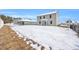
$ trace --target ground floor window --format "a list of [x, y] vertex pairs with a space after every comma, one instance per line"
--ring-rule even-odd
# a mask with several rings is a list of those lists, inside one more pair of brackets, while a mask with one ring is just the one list
[[39, 24], [41, 24], [41, 21], [39, 21]]
[[50, 24], [52, 24], [52, 21], [50, 21]]

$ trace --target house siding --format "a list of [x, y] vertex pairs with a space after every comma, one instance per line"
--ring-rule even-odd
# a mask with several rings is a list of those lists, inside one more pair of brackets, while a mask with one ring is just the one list
[[[39, 16], [37, 16], [37, 23], [40, 25], [57, 25], [57, 13], [53, 13], [53, 14], [48, 14]], [[52, 20], [52, 24], [50, 23]], [[41, 22], [41, 24], [38, 23]], [[43, 23], [46, 22], [46, 24]], [[51, 15], [51, 19], [50, 16], [50, 15]], [[45, 19], [47, 20], [42, 20]], [[41, 20], [40, 18], [41, 16]], [[43, 18], [44, 17], [46, 18]]]

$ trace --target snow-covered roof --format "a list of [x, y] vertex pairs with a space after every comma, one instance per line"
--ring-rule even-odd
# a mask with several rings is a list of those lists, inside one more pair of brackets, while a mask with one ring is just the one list
[[50, 14], [57, 13], [57, 11], [53, 11], [53, 12], [46, 13], [38, 15], [39, 16], [46, 15]]
[[24, 19], [19, 20], [17, 21], [25, 21], [32, 22], [36, 22], [36, 20]]

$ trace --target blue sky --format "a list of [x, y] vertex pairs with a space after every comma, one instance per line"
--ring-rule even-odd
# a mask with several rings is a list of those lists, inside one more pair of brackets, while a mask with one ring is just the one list
[[[51, 12], [56, 10], [56, 9], [0, 9], [0, 14], [2, 14], [14, 17], [22, 17], [34, 19], [36, 20], [36, 16], [40, 14]], [[57, 9], [58, 12], [59, 14], [59, 21], [62, 22], [66, 21], [66, 20], [70, 19], [74, 21], [79, 21], [79, 9]]]

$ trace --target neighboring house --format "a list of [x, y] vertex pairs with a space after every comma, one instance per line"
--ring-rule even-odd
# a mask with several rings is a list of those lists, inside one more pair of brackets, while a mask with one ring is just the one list
[[65, 23], [62, 23], [58, 24], [58, 26], [68, 28], [69, 26]]
[[55, 12], [53, 12], [42, 14], [37, 16], [37, 23], [40, 25], [47, 25], [48, 26], [53, 25], [57, 25], [58, 23], [58, 14], [55, 10]]
[[36, 25], [38, 23], [34, 20], [26, 19], [22, 19], [18, 20], [14, 20], [14, 24], [23, 25]]
[[70, 21], [72, 20], [68, 20], [64, 23], [60, 23], [59, 26], [64, 27], [70, 28], [70, 26], [75, 22]]

